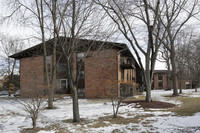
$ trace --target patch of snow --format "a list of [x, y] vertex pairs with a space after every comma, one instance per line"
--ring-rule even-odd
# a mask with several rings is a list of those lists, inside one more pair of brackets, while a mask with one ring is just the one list
[[38, 132], [36, 133], [55, 133], [55, 131], [46, 131], [42, 130]]

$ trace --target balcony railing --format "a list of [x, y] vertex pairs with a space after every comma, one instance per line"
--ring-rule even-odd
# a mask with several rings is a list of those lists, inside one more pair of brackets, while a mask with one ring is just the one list
[[126, 57], [121, 57], [120, 62], [120, 66], [124, 69], [133, 69], [134, 68], [134, 64], [135, 64], [133, 59]]

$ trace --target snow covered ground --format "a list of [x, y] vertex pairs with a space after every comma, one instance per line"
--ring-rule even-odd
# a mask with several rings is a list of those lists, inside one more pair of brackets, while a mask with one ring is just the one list
[[[112, 115], [112, 107], [111, 103], [107, 100], [81, 99], [79, 100], [80, 114], [83, 122], [77, 123], [71, 123], [72, 115], [72, 102], [71, 98], [67, 97], [65, 98], [56, 100], [54, 104], [57, 108], [52, 110], [47, 110], [42, 111], [37, 121], [38, 121], [37, 126], [41, 129], [36, 132], [41, 133], [57, 133], [61, 132], [84, 133], [99, 133], [122, 132], [128, 133], [137, 132], [160, 132], [164, 133], [179, 132], [184, 132], [182, 131], [200, 133], [200, 111], [192, 116], [187, 116], [183, 117], [177, 116], [172, 112], [163, 110], [145, 110], [142, 108], [133, 108], [134, 104], [124, 105], [120, 107], [119, 114], [119, 122], [113, 123], [110, 116]], [[23, 129], [32, 127], [31, 123], [31, 119], [27, 117], [27, 113], [22, 110], [23, 106], [13, 98], [3, 97], [3, 95], [0, 99], [0, 133], [18, 133]], [[182, 102], [170, 100], [163, 96], [172, 94], [172, 91], [166, 91], [159, 90], [155, 91], [152, 91], [152, 99], [173, 103], [178, 105]], [[183, 90], [184, 95], [192, 97], [200, 97], [200, 88], [197, 93], [192, 90]], [[122, 121], [126, 119], [130, 121], [123, 123]]]

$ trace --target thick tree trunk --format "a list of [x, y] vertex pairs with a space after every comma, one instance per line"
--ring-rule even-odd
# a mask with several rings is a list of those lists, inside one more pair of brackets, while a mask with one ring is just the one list
[[166, 60], [168, 72], [167, 75], [167, 88], [168, 90], [171, 89], [170, 82], [171, 71], [170, 62], [170, 58], [167, 52], [167, 59]]
[[146, 97], [145, 101], [148, 102], [152, 102], [151, 95], [151, 86], [150, 75], [150, 71], [148, 70], [146, 70], [145, 73], [146, 76], [144, 82], [145, 80]]
[[[150, 68], [150, 49], [147, 53], [146, 58], [146, 70], [142, 73], [144, 73], [143, 76], [144, 74], [144, 78], [146, 93], [146, 97], [145, 101], [147, 102], [151, 102], [152, 101], [151, 96], [151, 76], [153, 76], [149, 73], [151, 73]], [[149, 44], [149, 50], [150, 48], [151, 44], [150, 46]]]
[[180, 88], [179, 93], [180, 95], [182, 92], [182, 88]]
[[146, 84], [146, 97], [145, 101], [148, 102], [152, 102], [151, 95], [151, 82], [144, 83]]
[[43, 56], [44, 60], [44, 66], [45, 72], [46, 86], [48, 94], [48, 108], [51, 109], [53, 108], [53, 97], [51, 96], [52, 94], [51, 95], [52, 91], [51, 92], [52, 88], [51, 90], [52, 86], [50, 85], [49, 78], [49, 74], [47, 62], [46, 56], [47, 58], [46, 54], [47, 56], [46, 49], [46, 45], [43, 39], [44, 54], [44, 58]]
[[73, 122], [80, 122], [79, 108], [78, 101], [77, 87], [75, 86], [74, 85], [72, 93], [73, 101]]
[[176, 71], [176, 67], [175, 54], [174, 50], [172, 49], [173, 52], [171, 52], [171, 57], [172, 71], [172, 75], [173, 89], [173, 96], [178, 96], [178, 91], [177, 82]]
[[36, 118], [32, 118], [32, 124], [34, 130], [36, 127]]
[[55, 88], [56, 76], [56, 56], [57, 52], [56, 54], [57, 48], [58, 38], [59, 34], [58, 32], [56, 20], [57, 20], [56, 7], [57, 9], [57, 2], [56, 0], [52, 0], [52, 14], [54, 29], [53, 36], [54, 34], [54, 42], [53, 47], [52, 62], [52, 67], [51, 71], [52, 69], [51, 82], [51, 93], [50, 95], [54, 101], [54, 92]]
[[53, 109], [53, 87], [52, 84], [49, 88], [48, 95], [48, 107], [49, 109]]
[[73, 56], [75, 43], [76, 37], [75, 39], [75, 34], [76, 18], [76, 0], [73, 0], [72, 3], [72, 19], [71, 36], [70, 47], [72, 51], [70, 52], [73, 52], [69, 54], [71, 54], [70, 61], [68, 62], [72, 63], [67, 65], [70, 66], [70, 74], [71, 82], [70, 84], [72, 88], [72, 92], [73, 104], [73, 122], [80, 122], [79, 108], [78, 103], [77, 85], [78, 80], [77, 82], [76, 79], [77, 81], [78, 72], [76, 72], [75, 76], [73, 72], [77, 70], [74, 70], [74, 61]]

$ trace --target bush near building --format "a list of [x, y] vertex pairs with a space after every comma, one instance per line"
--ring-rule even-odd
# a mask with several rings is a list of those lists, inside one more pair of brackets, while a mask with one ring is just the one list
[[19, 75], [13, 75], [12, 78], [9, 74], [9, 76], [4, 76], [3, 80], [2, 81], [2, 88], [0, 89], [5, 90], [9, 92], [9, 94], [13, 94], [14, 93], [19, 89], [20, 85], [19, 79], [20, 79]]

